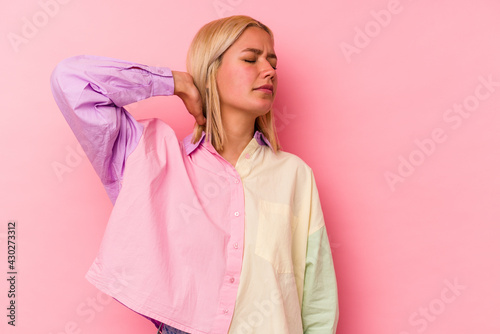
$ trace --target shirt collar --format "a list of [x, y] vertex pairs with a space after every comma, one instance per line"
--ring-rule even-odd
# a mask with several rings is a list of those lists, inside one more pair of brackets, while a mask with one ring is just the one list
[[[193, 133], [190, 134], [184, 138], [183, 142], [186, 154], [186, 155], [190, 155], [200, 144], [204, 139], [206, 134], [205, 135], [205, 131], [203, 131], [200, 139], [195, 143], [191, 143], [191, 138], [192, 140]], [[262, 146], [268, 146], [274, 153], [274, 150], [272, 146], [269, 141], [262, 132], [256, 130], [253, 137], [257, 142], [259, 144]]]

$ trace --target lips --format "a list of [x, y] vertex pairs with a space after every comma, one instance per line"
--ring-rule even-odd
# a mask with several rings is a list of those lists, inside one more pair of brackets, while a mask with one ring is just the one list
[[263, 85], [255, 89], [256, 90], [270, 91], [272, 93], [274, 89], [273, 85], [267, 84], [265, 85]]

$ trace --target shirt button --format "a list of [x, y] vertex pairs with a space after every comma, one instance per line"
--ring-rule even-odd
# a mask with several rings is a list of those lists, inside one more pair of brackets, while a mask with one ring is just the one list
[[234, 214], [235, 216], [239, 216], [239, 212], [237, 210]]
[[238, 249], [239, 245], [238, 247], [238, 243], [234, 243], [233, 246], [235, 249]]
[[245, 156], [246, 159], [250, 159], [250, 157], [251, 157], [249, 153], [246, 153]]
[[233, 283], [235, 279], [232, 277], [231, 277], [229, 281], [231, 282], [229, 283]]
[[223, 312], [225, 314], [229, 313], [228, 312], [228, 309], [224, 309]]
[[239, 180], [237, 179], [234, 180], [235, 183], [239, 183]]

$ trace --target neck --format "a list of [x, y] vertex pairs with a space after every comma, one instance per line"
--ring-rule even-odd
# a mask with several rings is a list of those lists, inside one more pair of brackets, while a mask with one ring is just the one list
[[222, 122], [226, 135], [226, 139], [223, 150], [219, 151], [218, 153], [234, 166], [242, 152], [251, 140], [254, 134], [255, 117], [241, 113], [223, 113]]

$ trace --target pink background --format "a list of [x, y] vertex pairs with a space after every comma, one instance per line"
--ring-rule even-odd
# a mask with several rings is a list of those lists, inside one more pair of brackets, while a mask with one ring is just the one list
[[[40, 0], [44, 3], [60, 4], [44, 7], [37, 0], [3, 2], [0, 24], [1, 66], [0, 92], [2, 97], [0, 199], [1, 277], [6, 277], [6, 233], [8, 220], [18, 221], [17, 284], [17, 327], [7, 326], [7, 279], [0, 279], [1, 333], [154, 333], [153, 324], [100, 293], [83, 277], [96, 255], [112, 206], [90, 163], [78, 150], [77, 142], [52, 98], [48, 77], [58, 61], [77, 54], [96, 54], [185, 71], [185, 57], [190, 42], [197, 30], [206, 22], [232, 14], [248, 14], [268, 24], [275, 33], [280, 85], [276, 106], [280, 139], [285, 150], [300, 156], [314, 169], [329, 233], [338, 281], [340, 309], [339, 334], [500, 333], [499, 245], [500, 197], [500, 37], [500, 3], [491, 0], [434, 2], [405, 0], [311, 1], [209, 0], [170, 1], [146, 0], [138, 2], [83, 0]], [[130, 106], [136, 118], [159, 117], [171, 124], [180, 139], [189, 133], [194, 122], [177, 97], [156, 97]], [[15, 47], [8, 39], [15, 35], [26, 40]], [[53, 166], [65, 166], [68, 172], [58, 176]], [[463, 116], [452, 109], [465, 104]], [[221, 13], [214, 9], [217, 3], [227, 6]], [[31, 31], [23, 26], [36, 23], [39, 27]], [[494, 83], [488, 86], [481, 82], [490, 78]]]

